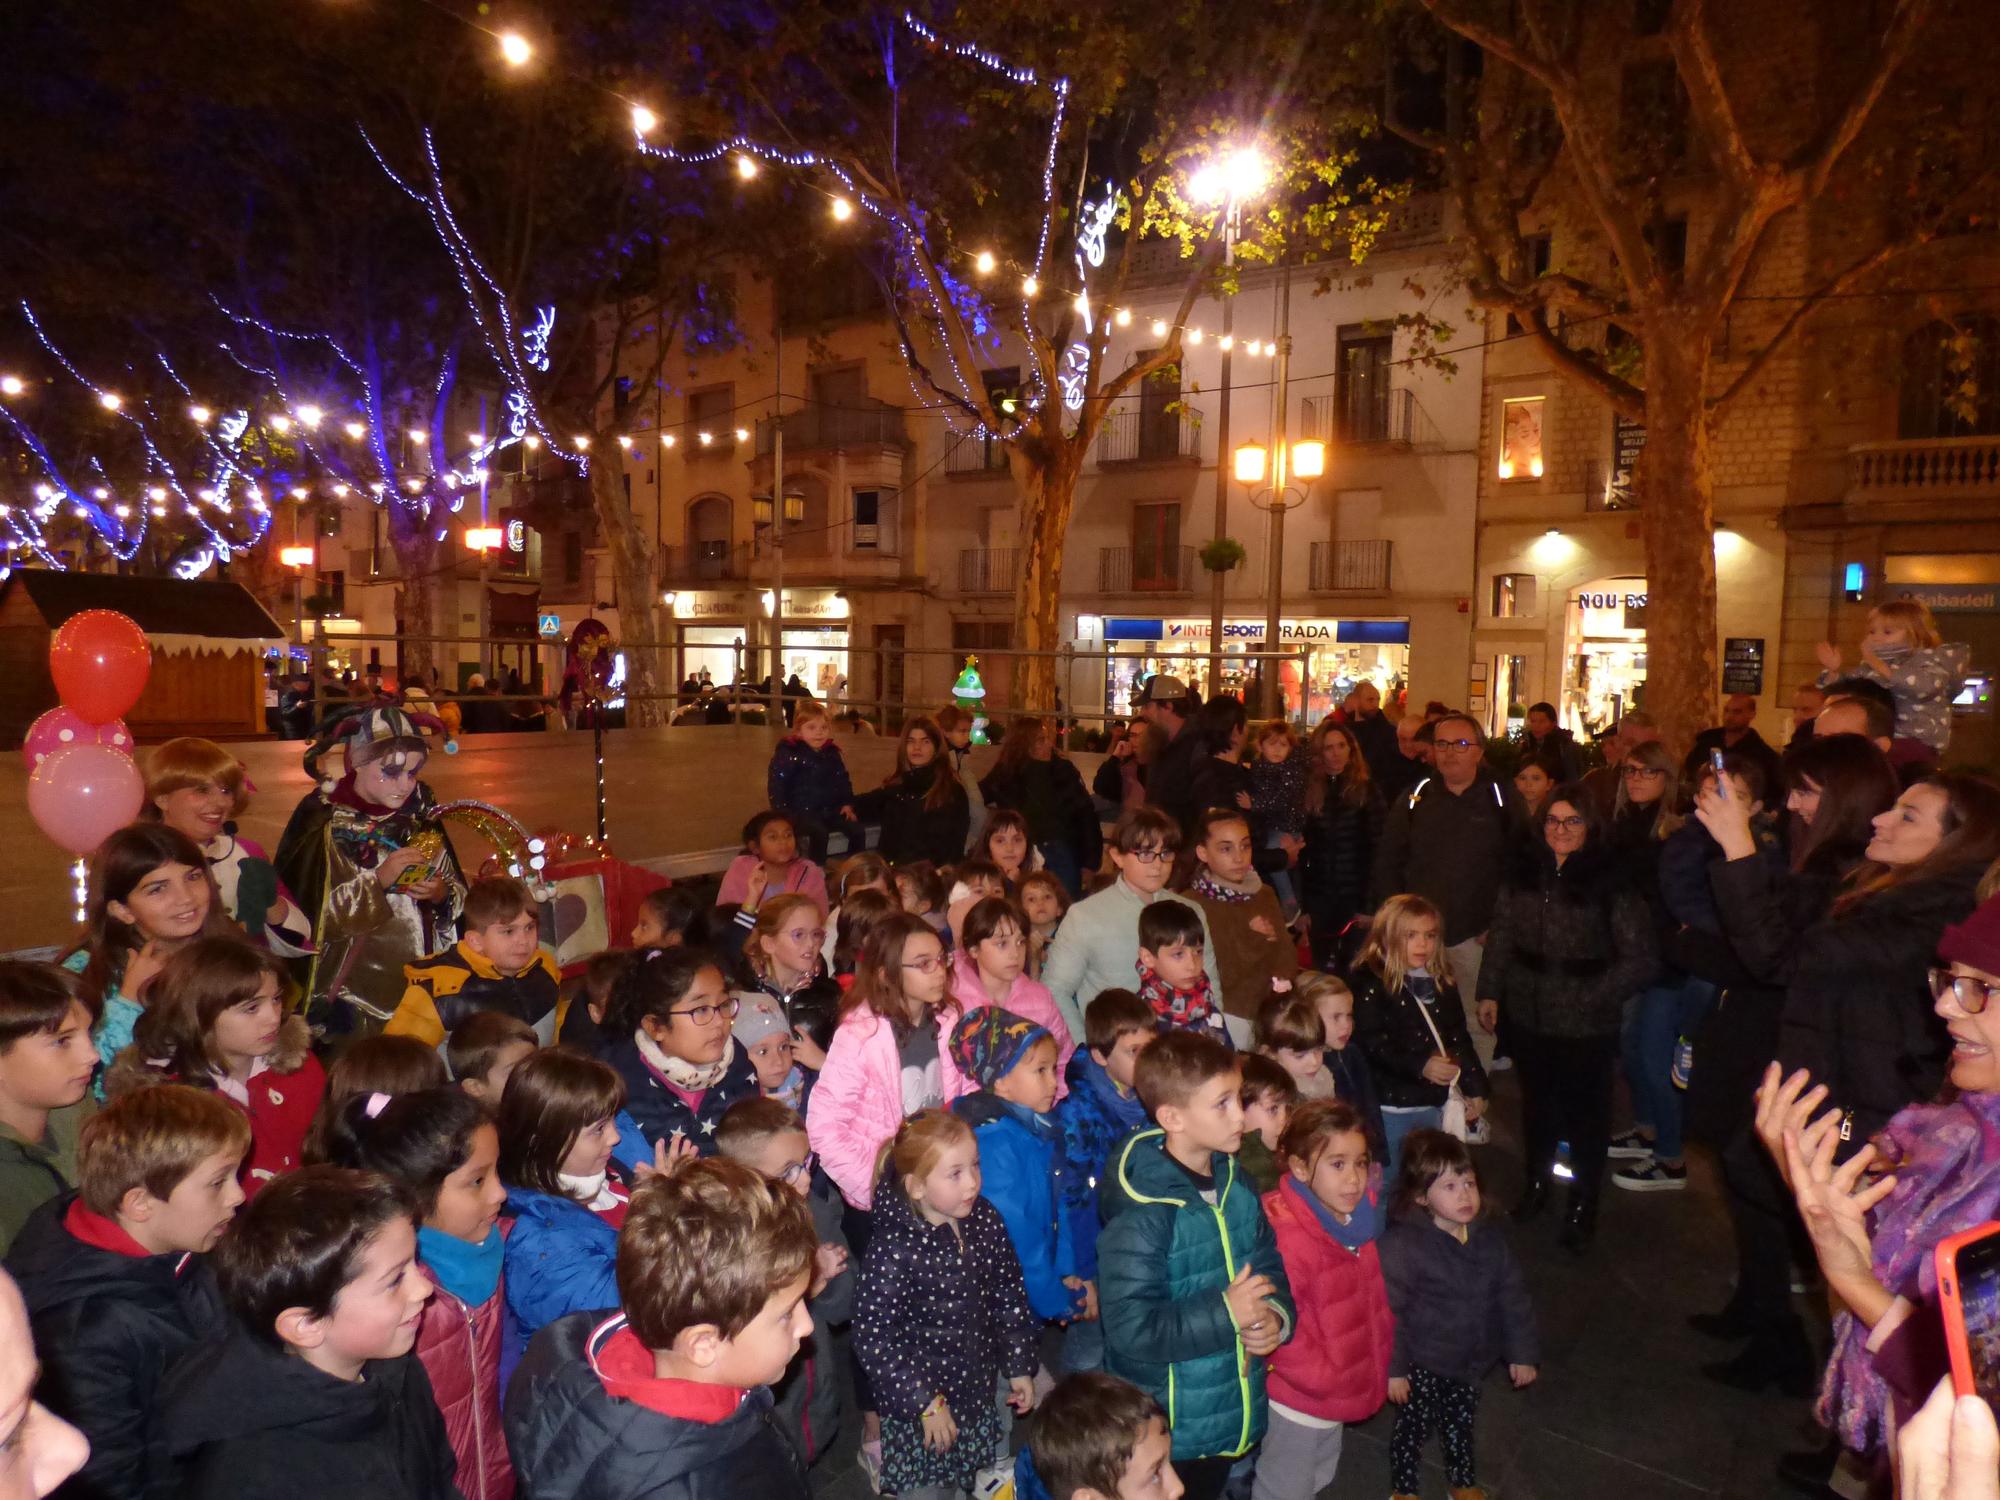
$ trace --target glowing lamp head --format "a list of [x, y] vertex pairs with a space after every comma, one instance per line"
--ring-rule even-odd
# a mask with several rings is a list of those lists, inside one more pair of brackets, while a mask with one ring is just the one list
[[99, 394], [98, 398], [100, 406], [109, 411], [116, 412], [123, 406], [122, 398], [115, 393], [107, 391]]
[[290, 497], [297, 501], [303, 501], [308, 498], [309, 492], [305, 487], [294, 487], [289, 491]]
[[756, 158], [747, 154], [738, 154], [735, 158], [735, 170], [739, 179], [746, 181], [756, 178], [760, 169]]
[[1308, 480], [1316, 479], [1324, 475], [1325, 461], [1325, 444], [1317, 440], [1308, 440], [1294, 444], [1292, 450], [1292, 472], [1298, 478]]
[[190, 407], [188, 413], [190, 419], [198, 425], [206, 425], [211, 419], [213, 413], [206, 407], [198, 404]]
[[1155, 319], [1150, 326], [1151, 336], [1157, 340], [1164, 339], [1169, 331], [1169, 324], [1163, 319]]
[[748, 429], [739, 427], [734, 430], [733, 434], [734, 440], [738, 443], [742, 443], [748, 441], [751, 435]]
[[1265, 477], [1268, 454], [1265, 448], [1258, 444], [1244, 444], [1235, 449], [1233, 459], [1233, 475], [1239, 483], [1249, 485], [1260, 484]]
[[542, 444], [539, 436], [529, 433], [522, 440], [523, 447], [530, 451], [538, 451]]
[[580, 451], [588, 451], [592, 441], [588, 434], [579, 434], [573, 440], [573, 445]]
[[626, 435], [621, 434], [617, 436], [616, 441], [621, 450], [630, 450], [632, 446], [632, 439]]
[[290, 546], [280, 549], [280, 562], [285, 567], [302, 570], [313, 566], [315, 559], [315, 549], [310, 546]]
[[271, 429], [281, 435], [288, 434], [293, 426], [292, 419], [284, 414], [273, 415], [269, 422]]
[[837, 222], [845, 222], [851, 219], [854, 211], [852, 203], [845, 197], [835, 196], [831, 204], [831, 212], [833, 219]]
[[297, 418], [307, 429], [317, 429], [323, 419], [323, 410], [317, 406], [308, 404], [296, 408]]
[[0, 378], [0, 394], [11, 397], [21, 395], [25, 389], [25, 383], [17, 376], [8, 375]]
[[485, 443], [486, 439], [484, 434], [480, 432], [468, 433], [468, 442], [475, 448], [481, 446]]
[[1032, 276], [1027, 276], [1022, 283], [1022, 292], [1025, 298], [1034, 298], [1039, 294], [1040, 286], [1038, 279]]
[[670, 450], [675, 447], [677, 443], [677, 439], [675, 435], [671, 433], [662, 434], [660, 441], [663, 448]]
[[149, 489], [148, 498], [155, 503], [164, 502], [167, 498], [167, 490], [163, 487], [156, 486]]
[[343, 429], [347, 437], [352, 440], [359, 440], [365, 436], [367, 429], [363, 423], [356, 421], [345, 423]]
[[631, 122], [636, 134], [642, 138], [648, 136], [659, 125], [659, 117], [654, 111], [644, 105], [634, 104], [630, 112]]
[[991, 274], [997, 268], [997, 259], [991, 250], [982, 250], [976, 255], [974, 264], [977, 273], [983, 275]]
[[1509, 459], [1504, 457], [1497, 463], [1497, 477], [1503, 480], [1511, 479], [1514, 475], [1515, 469], [1513, 462]]
[[533, 48], [526, 38], [517, 31], [509, 30], [499, 34], [497, 40], [501, 57], [508, 66], [518, 68], [525, 66], [533, 57]]
[[1269, 167], [1261, 153], [1254, 148], [1243, 148], [1205, 164], [1189, 178], [1189, 192], [1196, 202], [1211, 206], [1245, 202], [1261, 193], [1269, 181]]
[[463, 534], [466, 547], [471, 550], [483, 553], [499, 550], [504, 544], [504, 536], [502, 530], [496, 527], [468, 527]]

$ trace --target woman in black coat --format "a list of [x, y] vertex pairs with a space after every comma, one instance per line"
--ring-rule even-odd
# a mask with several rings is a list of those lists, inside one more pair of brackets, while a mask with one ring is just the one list
[[1060, 879], [1073, 897], [1082, 895], [1082, 877], [1097, 870], [1102, 858], [1102, 829], [1096, 806], [1073, 762], [1057, 754], [1054, 732], [1047, 721], [1033, 715], [1015, 718], [1004, 739], [997, 764], [980, 785], [988, 810], [1003, 807], [1017, 811], [1026, 819], [1032, 844], [1042, 854], [1043, 866]]
[[1300, 904], [1306, 916], [1314, 967], [1329, 972], [1342, 971], [1339, 938], [1350, 921], [1366, 909], [1366, 891], [1385, 811], [1355, 736], [1349, 726], [1328, 718], [1315, 730], [1309, 746], [1303, 850], [1300, 859]]
[[859, 819], [881, 824], [878, 852], [893, 864], [925, 860], [943, 867], [956, 863], [964, 854], [970, 819], [970, 802], [945, 753], [945, 735], [932, 719], [922, 716], [908, 721], [899, 747], [896, 771], [879, 788], [852, 799]]
[[1504, 1013], [1521, 1081], [1528, 1181], [1516, 1217], [1529, 1218], [1544, 1206], [1559, 1143], [1567, 1141], [1572, 1187], [1560, 1243], [1579, 1251], [1592, 1239], [1610, 1132], [1614, 1073], [1626, 1002], [1653, 978], [1659, 962], [1653, 919], [1642, 895], [1620, 874], [1585, 794], [1573, 783], [1552, 791], [1538, 829], [1520, 852], [1498, 895], [1477, 982], [1481, 1026], [1492, 1031]]
[[[1842, 1156], [1852, 1155], [1906, 1105], [1933, 1096], [1945, 1077], [1951, 1041], [1934, 1011], [1926, 980], [1942, 930], [1973, 911], [1979, 879], [2000, 853], [2000, 786], [1984, 777], [1946, 773], [1919, 782], [1874, 816], [1864, 855], [1823, 905], [1827, 871], [1788, 881], [1773, 878], [1750, 833], [1747, 809], [1707, 789], [1695, 812], [1723, 852], [1709, 872], [1726, 936], [1741, 962], [1768, 991], [1783, 991], [1775, 1010], [1775, 1055], [1787, 1074], [1803, 1068], [1828, 1089], [1827, 1105], [1844, 1112]], [[1773, 1256], [1791, 1221], [1789, 1201], [1747, 1128], [1723, 1152], [1744, 1271], [1729, 1309], [1696, 1325], [1705, 1331], [1752, 1340], [1736, 1359], [1707, 1368], [1713, 1377], [1743, 1390], [1771, 1384], [1803, 1393], [1814, 1373], [1810, 1349], [1786, 1297], [1785, 1258]], [[1788, 767], [1794, 802], [1814, 835], [1837, 817], [1851, 821], [1858, 810], [1845, 784], [1840, 807], [1829, 806], [1831, 787], [1810, 775], [1835, 771], [1880, 795], [1886, 760], [1854, 736], [1834, 736], [1802, 748]], [[1843, 768], [1852, 759], [1876, 768], [1873, 776], [1850, 776]]]

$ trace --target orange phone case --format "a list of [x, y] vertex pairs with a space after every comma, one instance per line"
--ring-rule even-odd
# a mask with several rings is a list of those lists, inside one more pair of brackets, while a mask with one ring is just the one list
[[1949, 1237], [1934, 1250], [1934, 1262], [1940, 1302], [1940, 1311], [1946, 1334], [1955, 1395], [1979, 1394], [1967, 1336], [1963, 1302], [1956, 1260], [1962, 1249], [2000, 1233], [2000, 1221], [1993, 1221]]

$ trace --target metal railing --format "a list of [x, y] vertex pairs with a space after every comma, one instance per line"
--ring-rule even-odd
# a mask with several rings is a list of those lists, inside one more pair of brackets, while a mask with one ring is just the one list
[[962, 549], [959, 554], [958, 582], [959, 592], [967, 594], [1010, 594], [1015, 590], [1020, 575], [1021, 553], [1017, 548], [983, 548], [979, 549]]
[[1372, 390], [1353, 390], [1344, 395], [1311, 396], [1302, 402], [1302, 435], [1331, 444], [1383, 443], [1407, 446], [1416, 442], [1419, 418], [1413, 391], [1405, 388], [1380, 387]]
[[2000, 491], [2000, 435], [1990, 436], [1915, 440], [1857, 445], [1849, 448], [1850, 492], [1863, 496], [1890, 493], [1927, 494], [1991, 494]]
[[683, 584], [749, 580], [750, 548], [722, 540], [662, 548], [659, 574], [663, 584]]
[[1004, 443], [982, 429], [953, 438], [946, 455], [944, 468], [947, 475], [1006, 475], [1008, 467]]
[[1392, 543], [1388, 540], [1345, 540], [1311, 543], [1309, 587], [1314, 592], [1386, 593], [1390, 588]]
[[1199, 568], [1195, 548], [1187, 546], [1160, 548], [1101, 548], [1099, 552], [1098, 589], [1106, 593], [1191, 593], [1198, 582]]
[[1170, 406], [1150, 403], [1142, 399], [1119, 402], [1107, 417], [1095, 444], [1098, 464], [1129, 463], [1191, 462], [1200, 460], [1200, 409], [1178, 399]]
[[[785, 446], [789, 454], [866, 447], [903, 447], [908, 445], [903, 408], [884, 405], [854, 408], [811, 406], [783, 416]], [[772, 455], [774, 422], [768, 418], [758, 421], [755, 436], [755, 452], [759, 458]]]

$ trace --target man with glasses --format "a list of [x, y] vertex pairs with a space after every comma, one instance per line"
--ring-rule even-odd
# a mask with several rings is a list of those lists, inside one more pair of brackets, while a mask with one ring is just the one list
[[1479, 967], [1508, 849], [1527, 827], [1527, 812], [1517, 793], [1497, 780], [1483, 765], [1484, 735], [1478, 723], [1462, 713], [1449, 713], [1435, 722], [1432, 754], [1435, 771], [1390, 804], [1371, 878], [1371, 902], [1378, 906], [1392, 895], [1413, 892], [1441, 909], [1447, 962], [1483, 1066], [1493, 1067], [1494, 1036], [1477, 1027], [1474, 1007]]

